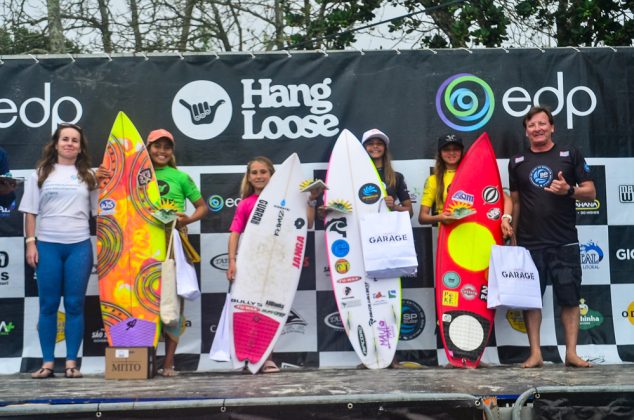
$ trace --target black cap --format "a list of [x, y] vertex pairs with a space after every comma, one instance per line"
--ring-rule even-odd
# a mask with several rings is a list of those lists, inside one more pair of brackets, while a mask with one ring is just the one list
[[438, 138], [438, 151], [440, 151], [446, 146], [451, 144], [455, 144], [461, 147], [462, 148], [464, 148], [463, 139], [454, 134], [446, 134]]

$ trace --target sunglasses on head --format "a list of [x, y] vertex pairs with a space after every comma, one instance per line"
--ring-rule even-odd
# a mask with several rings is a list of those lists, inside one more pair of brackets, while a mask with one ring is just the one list
[[58, 128], [72, 128], [80, 132], [83, 132], [83, 129], [79, 126], [75, 124], [71, 123], [63, 122], [65, 123], [60, 123], [58, 124]]

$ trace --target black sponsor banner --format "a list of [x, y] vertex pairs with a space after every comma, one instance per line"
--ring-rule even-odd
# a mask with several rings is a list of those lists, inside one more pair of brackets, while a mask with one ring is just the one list
[[605, 166], [601, 165], [599, 166], [590, 166], [589, 165], [596, 192], [596, 198], [592, 201], [576, 201], [576, 211], [577, 217], [576, 221], [577, 225], [606, 225], [608, 212], [606, 194], [606, 185]]
[[368, 128], [379, 127], [391, 137], [391, 149], [396, 159], [432, 158], [436, 152], [435, 141], [439, 134], [452, 131], [461, 133], [468, 144], [486, 130], [490, 135], [498, 157], [506, 158], [526, 147], [520, 118], [532, 103], [544, 103], [554, 108], [557, 141], [579, 145], [589, 157], [634, 156], [634, 134], [631, 130], [634, 105], [632, 94], [633, 48], [580, 49], [454, 50], [392, 52], [394, 51], [315, 53], [295, 53], [290, 60], [286, 54], [246, 54], [189, 56], [126, 57], [43, 58], [39, 60], [3, 58], [0, 75], [0, 144], [7, 149], [14, 169], [33, 168], [43, 145], [59, 121], [76, 122], [85, 127], [94, 163], [100, 161], [116, 112], [125, 111], [143, 136], [158, 126], [174, 132], [179, 165], [241, 165], [249, 156], [266, 155], [278, 163], [295, 150], [303, 162], [325, 162], [337, 135], [346, 127], [358, 136]]
[[[38, 297], [38, 290], [36, 274], [34, 269], [29, 265], [25, 261], [24, 266], [24, 275], [25, 297]], [[24, 255], [26, 255], [26, 244], [25, 246]]]
[[[315, 232], [311, 231], [307, 233], [307, 239], [305, 243], [306, 245], [299, 283], [298, 286], [298, 290], [315, 290], [316, 286], [315, 247]], [[318, 233], [322, 235], [322, 232]]]
[[354, 351], [344, 329], [343, 322], [337, 308], [336, 302], [333, 298], [333, 291], [317, 291], [317, 325], [318, 351]]
[[[230, 225], [240, 200], [240, 183], [244, 174], [201, 174], [201, 192], [209, 210], [208, 216], [201, 220], [201, 233], [222, 233], [229, 232]], [[245, 158], [244, 163], [246, 171], [246, 163], [251, 158]]]
[[108, 347], [108, 343], [101, 315], [100, 306], [100, 301], [98, 296], [87, 296], [85, 301], [84, 316], [85, 322], [83, 344], [83, 356], [103, 356], [105, 352], [105, 348]]
[[211, 294], [202, 294], [201, 299], [201, 308], [205, 308], [201, 312], [202, 317], [201, 324], [201, 348], [200, 350], [203, 355], [202, 357], [208, 357], [212, 344], [219, 326], [219, 322], [226, 299], [226, 294], [222, 293], [213, 293]]
[[617, 347], [617, 351], [621, 360], [625, 361], [626, 362], [634, 362], [634, 345], [618, 345]]
[[0, 306], [2, 309], [0, 316], [0, 358], [5, 357], [22, 357], [22, 348], [24, 336], [24, 300], [19, 298], [7, 298], [5, 299], [0, 299]]
[[618, 284], [634, 282], [634, 226], [608, 226], [609, 238], [610, 260], [610, 282]]
[[[616, 344], [615, 334], [614, 330], [612, 302], [610, 291], [610, 287], [606, 285], [582, 285], [581, 290], [581, 297], [579, 305], [580, 311], [580, 320], [578, 341], [578, 345], [591, 344]], [[561, 306], [555, 303], [555, 326], [558, 345], [565, 345], [565, 335], [562, 324], [559, 320], [561, 316]]]
[[430, 287], [434, 287], [434, 262], [432, 246], [432, 228], [428, 227], [423, 227], [419, 228], [413, 228], [414, 241], [418, 262], [418, 266], [417, 275], [410, 277], [401, 277], [401, 283], [403, 288]]
[[5, 207], [0, 206], [0, 236], [21, 236], [23, 233], [23, 221], [24, 217], [23, 214], [18, 211], [18, 207], [23, 195], [23, 188], [21, 185], [15, 192], [15, 199], [9, 206]]

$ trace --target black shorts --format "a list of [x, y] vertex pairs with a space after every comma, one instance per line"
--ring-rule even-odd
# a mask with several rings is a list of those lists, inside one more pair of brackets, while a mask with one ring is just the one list
[[530, 251], [533, 260], [540, 276], [540, 284], [542, 297], [548, 283], [552, 284], [554, 293], [558, 303], [562, 306], [579, 306], [580, 294], [582, 275], [580, 260], [580, 249], [578, 244], [565, 245], [567, 246], [544, 248]]

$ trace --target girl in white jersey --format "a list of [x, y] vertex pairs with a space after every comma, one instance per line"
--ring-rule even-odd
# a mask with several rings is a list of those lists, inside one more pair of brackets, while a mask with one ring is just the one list
[[50, 142], [44, 146], [41, 160], [37, 164], [36, 170], [26, 181], [24, 194], [19, 210], [25, 214], [26, 262], [35, 269], [39, 299], [38, 330], [43, 358], [41, 369], [32, 373], [32, 378], [41, 379], [54, 377], [54, 353], [57, 331], [57, 314], [61, 298], [64, 297], [66, 354], [65, 377], [70, 378], [83, 377], [77, 365], [77, 354], [82, 340], [84, 328], [84, 305], [86, 288], [93, 265], [93, 254], [90, 240], [89, 221], [91, 213], [95, 214], [98, 195], [96, 178], [90, 166], [85, 137], [82, 128], [73, 124], [60, 124], [54, 133]]

